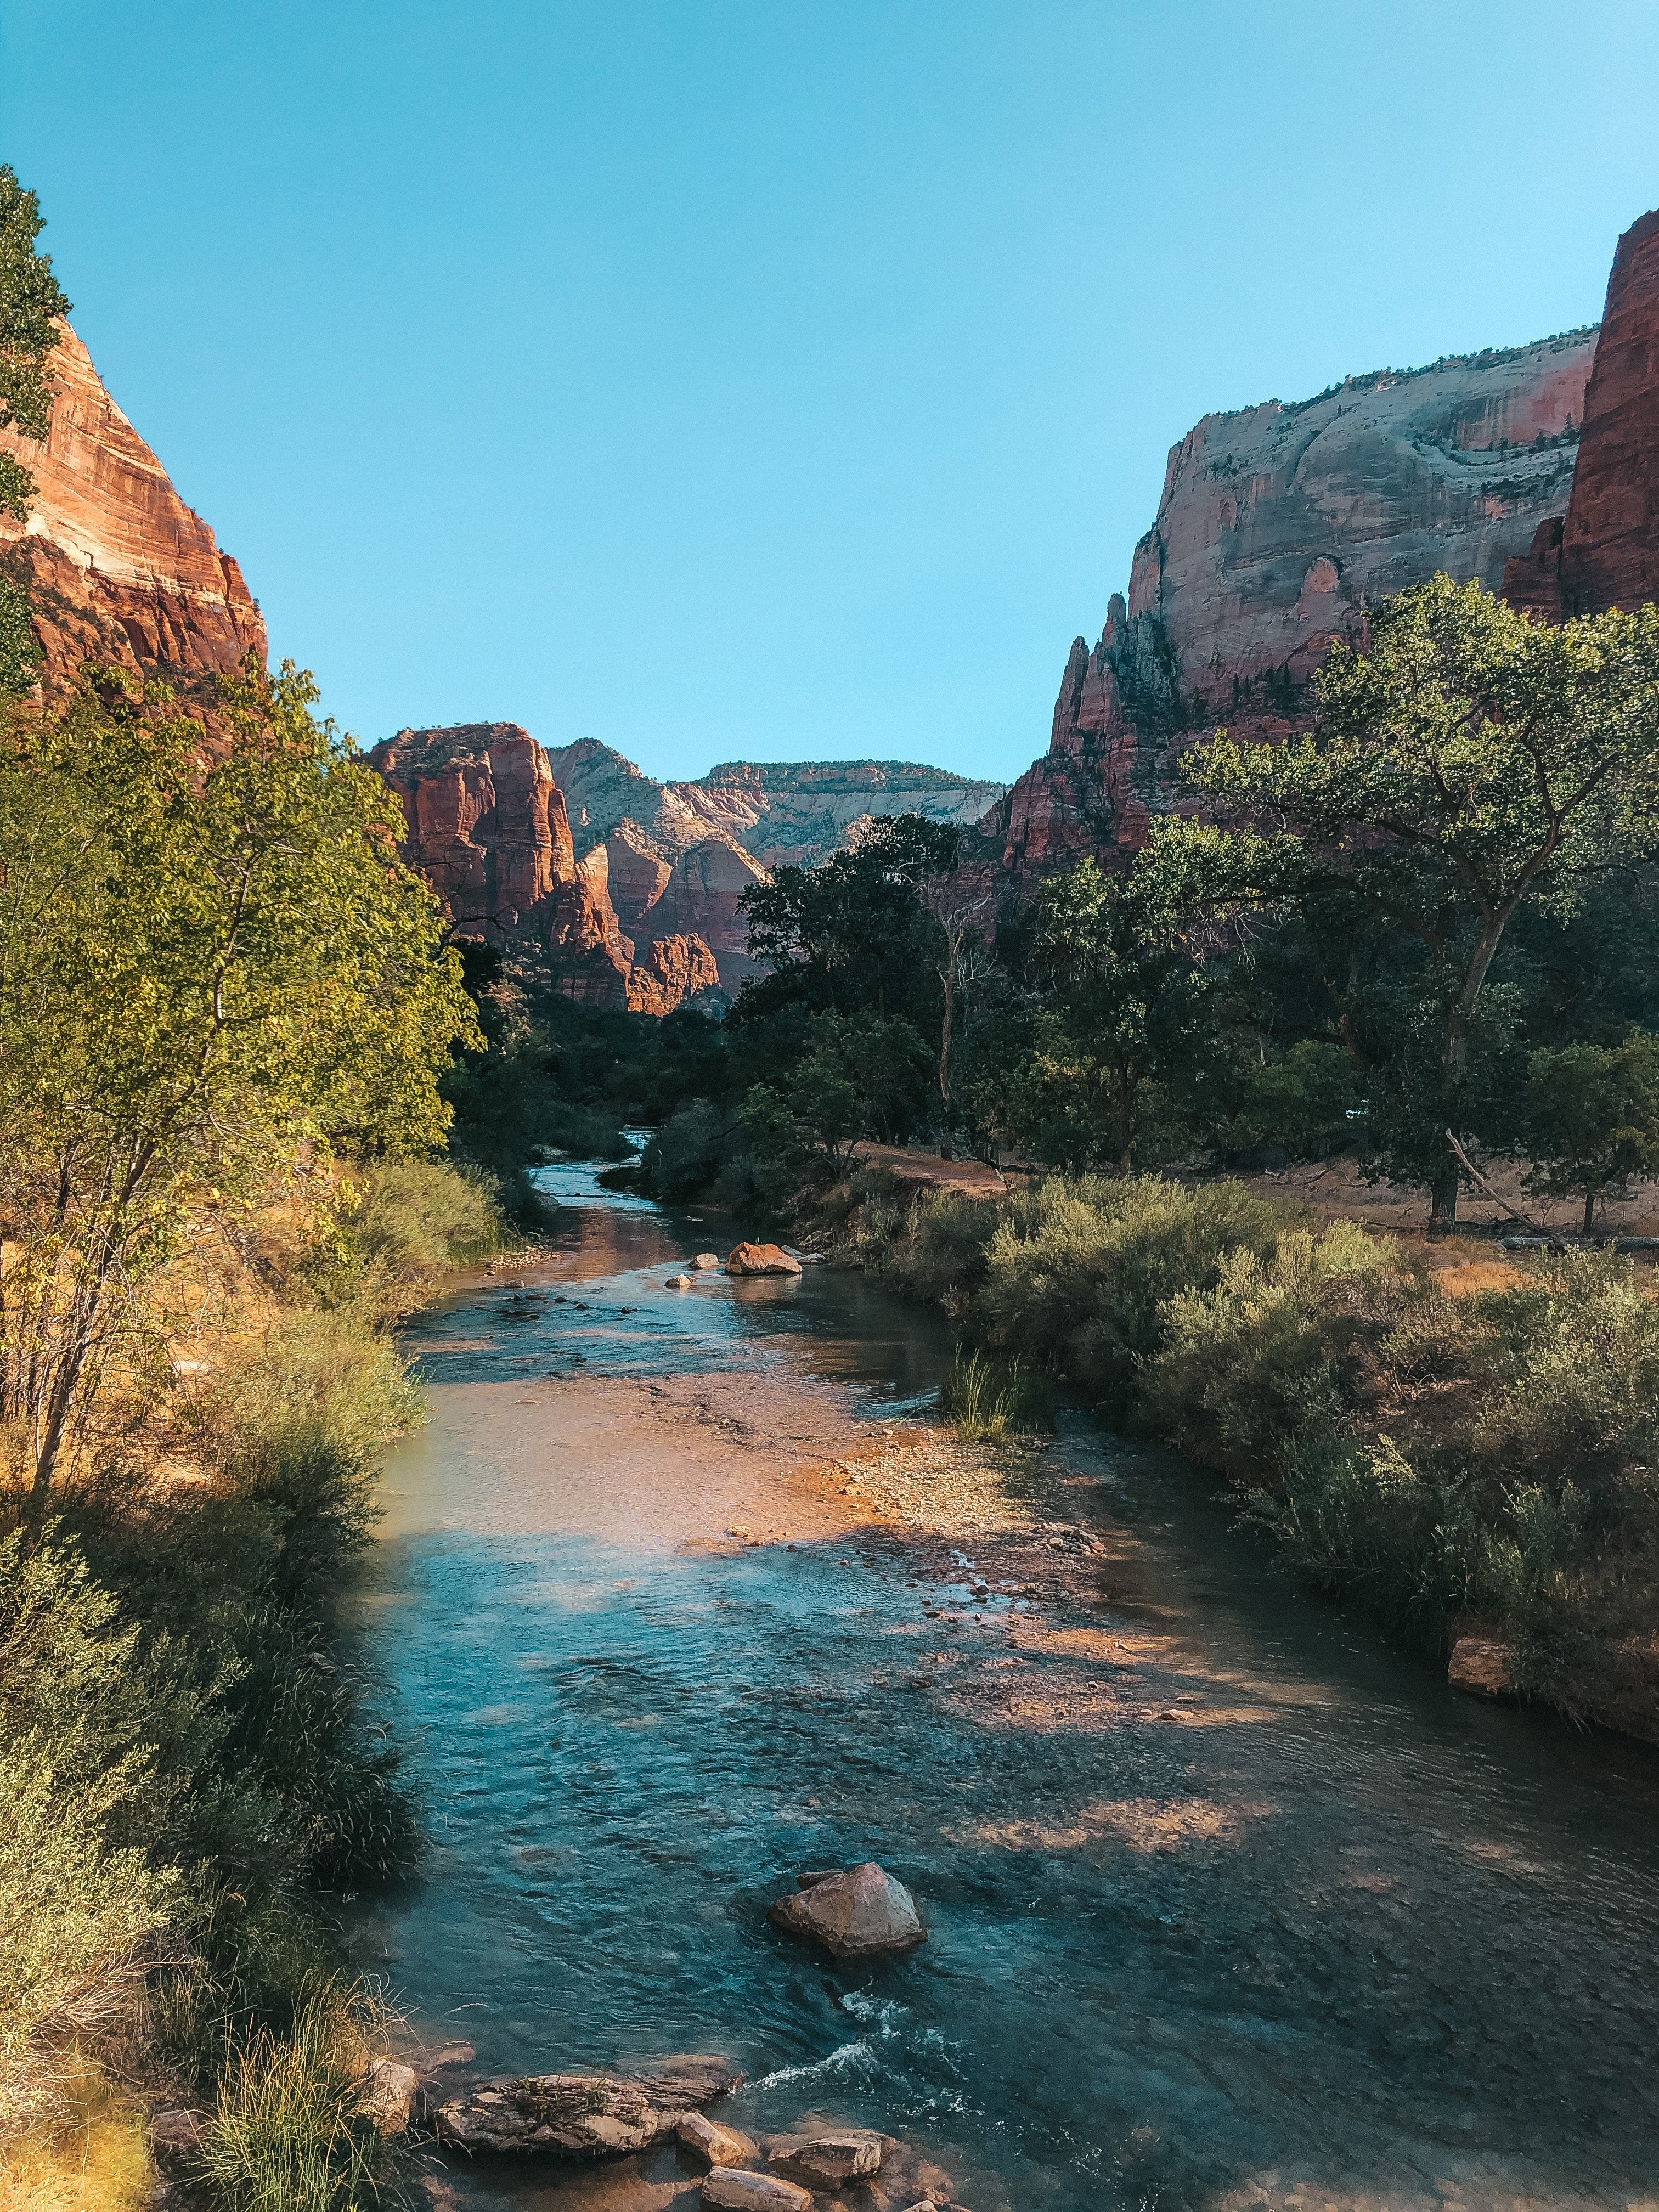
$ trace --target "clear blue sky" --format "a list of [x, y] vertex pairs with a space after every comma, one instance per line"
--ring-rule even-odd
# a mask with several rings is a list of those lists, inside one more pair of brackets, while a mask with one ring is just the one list
[[1006, 778], [1040, 751], [1069, 640], [1097, 629], [1156, 506], [1167, 447], [1205, 410], [1311, 393], [1347, 373], [1530, 338], [1597, 318], [1616, 234], [1659, 198], [1659, 11], [1650, 1], [1171, 0], [1131, 6], [1051, 0], [326, 0], [5, 1], [0, 10], [0, 152], [41, 195], [58, 271], [109, 387], [247, 572], [278, 652], [316, 670], [329, 708], [368, 742], [404, 724], [511, 718], [554, 744], [592, 734], [665, 775], [696, 775], [722, 757], [906, 757]]

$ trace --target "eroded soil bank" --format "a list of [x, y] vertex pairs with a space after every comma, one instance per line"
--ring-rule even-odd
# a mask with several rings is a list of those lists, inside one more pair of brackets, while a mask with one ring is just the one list
[[[429, 2045], [471, 2044], [448, 2078], [726, 2051], [752, 2077], [721, 2114], [761, 2134], [810, 2117], [883, 2128], [936, 2161], [974, 2212], [1095, 2212], [1098, 2207], [1629, 2207], [1659, 2193], [1655, 1938], [1659, 1930], [1659, 1765], [1647, 1750], [1465, 1700], [1274, 1577], [1189, 1471], [1077, 1425], [1047, 1448], [994, 1458], [927, 1425], [924, 1408], [949, 1352], [941, 1328], [850, 1273], [662, 1290], [668, 1266], [727, 1240], [726, 1224], [608, 1197], [571, 1169], [552, 1250], [525, 1276], [468, 1288], [423, 1318], [417, 1336], [436, 1419], [387, 1468], [389, 1516], [365, 1613], [366, 1650], [424, 1794], [433, 1846], [425, 1879], [361, 1923], [360, 1954], [401, 1990]], [[890, 1966], [842, 1968], [769, 1928], [763, 1911], [799, 1868], [878, 1857], [922, 1899], [931, 1941]], [[426, 2185], [437, 2205], [644, 2209], [696, 2204], [696, 2174], [670, 2151], [592, 2172], [501, 2163], [434, 2167]]]

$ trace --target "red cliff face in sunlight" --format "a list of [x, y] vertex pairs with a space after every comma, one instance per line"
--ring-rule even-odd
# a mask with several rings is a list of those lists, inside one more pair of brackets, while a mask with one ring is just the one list
[[56, 393], [48, 439], [40, 445], [0, 430], [0, 445], [30, 471], [39, 486], [27, 526], [0, 514], [0, 563], [28, 591], [45, 660], [41, 679], [49, 695], [68, 689], [82, 662], [93, 659], [171, 678], [192, 703], [206, 702], [210, 687], [201, 680], [234, 669], [250, 648], [264, 656], [264, 625], [234, 559], [217, 549], [212, 530], [179, 497], [159, 460], [106, 391], [80, 338], [67, 325], [51, 361]]
[[636, 965], [635, 943], [623, 933], [608, 891], [604, 845], [577, 861], [564, 799], [543, 748], [517, 725], [500, 723], [403, 732], [374, 749], [368, 759], [401, 799], [408, 827], [404, 853], [443, 900], [457, 937], [481, 939], [497, 947], [530, 981], [549, 983], [578, 1003], [664, 1014], [718, 982], [717, 969], [708, 946], [693, 935], [665, 933]]
[[981, 821], [972, 866], [985, 883], [1017, 899], [1045, 877], [1090, 854], [1109, 860], [1139, 848], [1152, 816], [1174, 805], [1173, 766], [1184, 747], [1223, 723], [1243, 737], [1285, 735], [1307, 702], [1306, 685], [1334, 639], [1356, 637], [1365, 603], [1442, 570], [1498, 588], [1510, 562], [1565, 505], [1583, 418], [1596, 333], [1580, 331], [1519, 348], [1349, 380], [1313, 400], [1206, 416], [1170, 452], [1158, 514], [1135, 551], [1127, 599], [1115, 593], [1100, 640], [1074, 641], [1057, 700], [1049, 749]]

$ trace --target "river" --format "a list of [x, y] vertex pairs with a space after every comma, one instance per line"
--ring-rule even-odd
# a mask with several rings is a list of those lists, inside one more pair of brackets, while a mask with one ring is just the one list
[[[855, 1438], [913, 1424], [949, 1357], [944, 1327], [851, 1272], [812, 1268], [799, 1281], [662, 1286], [668, 1264], [730, 1242], [730, 1224], [608, 1194], [577, 1165], [545, 1173], [561, 1207], [548, 1255], [524, 1277], [470, 1284], [418, 1317], [410, 1334], [432, 1398], [432, 1426], [388, 1457], [384, 1523], [360, 1618], [384, 1723], [407, 1747], [432, 1843], [420, 1881], [362, 1911], [355, 1937], [363, 1965], [386, 1973], [428, 2043], [465, 2038], [483, 2075], [635, 2063], [678, 2050], [727, 2053], [751, 2078], [720, 2115], [757, 2133], [816, 2117], [885, 2129], [937, 2159], [972, 2212], [1105, 2212], [1121, 2208], [1648, 2207], [1659, 2200], [1659, 1763], [1644, 1748], [1468, 1699], [1279, 1577], [1191, 1471], [1069, 1419], [1044, 1462], [1046, 1483], [1100, 1539], [1098, 1591], [1087, 1612], [1053, 1605], [950, 1634], [924, 1611], [967, 1598], [938, 1542], [854, 1528], [823, 1468]], [[872, 1857], [917, 1893], [931, 1938], [894, 1964], [845, 1968], [773, 1930], [763, 1914], [799, 1869]], [[434, 2204], [640, 2212], [696, 2202], [693, 2172], [668, 2150], [596, 2172], [488, 2160], [431, 2176]], [[990, 1542], [963, 1553], [993, 1575]]]

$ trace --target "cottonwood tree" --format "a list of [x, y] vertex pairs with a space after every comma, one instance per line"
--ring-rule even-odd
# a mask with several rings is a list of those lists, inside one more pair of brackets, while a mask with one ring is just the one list
[[1457, 585], [1443, 574], [1381, 604], [1360, 650], [1335, 647], [1316, 680], [1313, 731], [1282, 744], [1243, 744], [1223, 732], [1182, 763], [1182, 781], [1217, 819], [1166, 819], [1156, 825], [1147, 856], [1170, 898], [1189, 914], [1278, 907], [1369, 923], [1415, 942], [1423, 963], [1423, 989], [1401, 997], [1404, 1024], [1431, 1030], [1425, 1054], [1401, 1034], [1402, 1062], [1417, 1066], [1416, 1127], [1437, 1132], [1431, 1145], [1397, 1146], [1389, 1171], [1418, 1173], [1431, 1189], [1431, 1227], [1447, 1232], [1455, 1225], [1461, 1170], [1444, 1132], [1470, 1127], [1470, 1035], [1507, 927], [1525, 903], [1548, 899], [1568, 908], [1595, 875], [1652, 848], [1659, 790], [1659, 614], [1613, 611], [1551, 627], [1533, 624], [1474, 584]]
[[1192, 1134], [1191, 1109], [1210, 1072], [1215, 1051], [1211, 1010], [1213, 981], [1184, 941], [1164, 902], [1162, 883], [1141, 869], [1108, 876], [1091, 859], [1046, 886], [1039, 900], [1030, 939], [1030, 966], [1042, 994], [1031, 1059], [1007, 1085], [1002, 1115], [1011, 1133], [1042, 1158], [1075, 1170], [1107, 1164], [1126, 1174], [1146, 1161], [1149, 1147], [1167, 1156]]
[[439, 1141], [449, 1115], [436, 1087], [454, 1042], [480, 1042], [435, 898], [398, 859], [398, 802], [310, 712], [316, 689], [289, 665], [273, 679], [252, 661], [223, 690], [229, 750], [209, 759], [199, 726], [173, 713], [165, 694], [107, 705], [88, 690], [58, 715], [14, 706], [0, 713], [0, 1417], [20, 1439], [37, 1523], [110, 1361], [142, 1355], [148, 1289], [208, 1218], [234, 1222], [342, 1152], [410, 1155]]
[[1526, 1099], [1534, 1158], [1528, 1188], [1549, 1196], [1583, 1198], [1584, 1236], [1593, 1234], [1596, 1206], [1631, 1177], [1659, 1169], [1659, 1036], [1636, 1034], [1613, 1048], [1583, 1045], [1534, 1053], [1529, 1063]]

